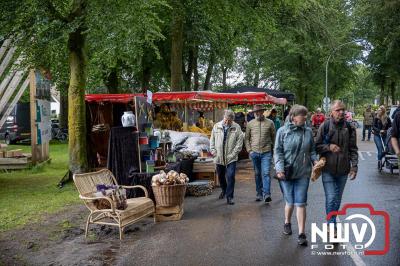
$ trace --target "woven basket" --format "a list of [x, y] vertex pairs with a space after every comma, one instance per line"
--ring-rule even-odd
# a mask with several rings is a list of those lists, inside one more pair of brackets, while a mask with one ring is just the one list
[[186, 184], [178, 184], [176, 185], [175, 185], [152, 186], [154, 196], [156, 201], [156, 205], [159, 206], [166, 207], [170, 207], [180, 205], [182, 205], [184, 198], [186, 190]]

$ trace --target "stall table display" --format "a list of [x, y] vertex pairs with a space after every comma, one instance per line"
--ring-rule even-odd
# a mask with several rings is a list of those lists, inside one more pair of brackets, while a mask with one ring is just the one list
[[193, 166], [193, 172], [195, 176], [195, 179], [200, 180], [209, 180], [219, 184], [218, 180], [216, 173], [216, 166], [212, 158], [208, 158], [200, 159], [199, 158], [194, 161]]

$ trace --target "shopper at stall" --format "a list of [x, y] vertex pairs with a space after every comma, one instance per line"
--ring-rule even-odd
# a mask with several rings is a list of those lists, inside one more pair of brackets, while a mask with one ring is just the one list
[[307, 241], [305, 233], [306, 210], [309, 182], [311, 175], [312, 165], [316, 163], [317, 159], [313, 137], [312, 130], [305, 125], [308, 111], [306, 107], [299, 105], [294, 105], [291, 109], [288, 115], [288, 122], [278, 130], [274, 150], [275, 167], [280, 184], [283, 191], [284, 197], [286, 203], [285, 208], [285, 220], [283, 233], [287, 235], [292, 235], [291, 221], [291, 217], [294, 210], [294, 206], [296, 206], [297, 221], [299, 233], [298, 238], [298, 244], [303, 246], [307, 245]]
[[200, 111], [199, 112], [199, 117], [197, 122], [199, 123], [198, 126], [199, 128], [204, 129], [206, 128], [206, 120], [204, 116], [204, 113]]
[[212, 131], [210, 141], [210, 150], [216, 164], [217, 173], [222, 191], [219, 197], [222, 200], [225, 196], [229, 205], [234, 205], [234, 193], [235, 179], [236, 163], [238, 159], [238, 155], [242, 148], [244, 136], [239, 125], [233, 121], [235, 117], [233, 110], [225, 110], [223, 120], [215, 124]]
[[275, 139], [275, 128], [274, 123], [263, 115], [265, 108], [261, 105], [255, 105], [253, 109], [255, 119], [248, 123], [246, 129], [245, 141], [246, 149], [248, 152], [253, 164], [255, 174], [256, 192], [256, 201], [261, 201], [262, 199], [267, 203], [271, 202], [271, 189], [270, 168], [272, 157], [272, 152]]
[[[326, 158], [326, 163], [322, 171], [322, 178], [326, 202], [326, 215], [333, 211], [338, 211], [340, 208], [343, 192], [348, 178], [353, 181], [356, 177], [358, 169], [358, 152], [356, 130], [351, 124], [345, 121], [345, 106], [343, 102], [336, 100], [331, 104], [331, 117], [324, 122], [319, 128], [316, 140], [316, 149], [319, 155]], [[328, 222], [336, 225], [336, 215], [333, 215]]]
[[387, 134], [387, 130], [393, 125], [391, 125], [391, 121], [389, 118], [386, 113], [386, 109], [382, 104], [377, 111], [377, 115], [374, 119], [372, 130], [374, 135], [374, 141], [376, 145], [378, 153], [378, 167], [380, 170], [382, 163], [383, 154], [384, 148], [383, 143], [386, 139]]

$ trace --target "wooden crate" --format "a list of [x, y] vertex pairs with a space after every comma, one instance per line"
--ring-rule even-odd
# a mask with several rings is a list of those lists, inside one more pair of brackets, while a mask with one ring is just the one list
[[215, 171], [211, 172], [200, 172], [194, 173], [195, 177], [195, 179], [202, 180], [209, 180], [214, 181], [216, 175]]
[[181, 220], [182, 217], [184, 213], [183, 205], [176, 205], [178, 206], [168, 207], [164, 207], [156, 206], [155, 219], [156, 222], [170, 221], [174, 221]]
[[195, 162], [193, 165], [193, 173], [204, 172], [214, 172], [216, 168], [216, 164], [213, 162]]

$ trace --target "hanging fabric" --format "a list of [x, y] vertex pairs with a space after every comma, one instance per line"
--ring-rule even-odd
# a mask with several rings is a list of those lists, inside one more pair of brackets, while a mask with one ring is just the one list
[[[93, 121], [92, 132], [96, 133], [97, 132], [104, 132], [109, 131], [110, 127], [109, 124], [106, 124], [105, 121], [102, 110], [100, 110], [100, 105], [104, 105], [103, 103], [99, 103], [98, 106], [98, 107], [95, 120]], [[90, 107], [89, 108], [92, 117], [92, 113]]]

